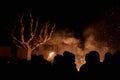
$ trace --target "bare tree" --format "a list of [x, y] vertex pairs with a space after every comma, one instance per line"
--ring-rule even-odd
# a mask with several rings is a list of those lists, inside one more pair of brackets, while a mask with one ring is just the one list
[[15, 29], [16, 28], [12, 29], [12, 33], [11, 33], [13, 40], [14, 44], [18, 47], [20, 48], [24, 48], [26, 51], [26, 58], [27, 60], [31, 60], [31, 56], [33, 51], [38, 47], [43, 44], [44, 44], [49, 40], [50, 40], [53, 33], [54, 27], [55, 29], [55, 23], [51, 28], [49, 22], [46, 22], [45, 25], [42, 26], [42, 28], [38, 28], [38, 24], [39, 20], [37, 19], [35, 20], [32, 15], [33, 14], [29, 13], [30, 22], [29, 23], [29, 36], [30, 36], [26, 41], [25, 32], [26, 26], [23, 22], [24, 19], [22, 18], [25, 16], [21, 15], [23, 16], [19, 16], [20, 31], [19, 35], [20, 33], [19, 37], [20, 37], [19, 39], [16, 35], [15, 37]]

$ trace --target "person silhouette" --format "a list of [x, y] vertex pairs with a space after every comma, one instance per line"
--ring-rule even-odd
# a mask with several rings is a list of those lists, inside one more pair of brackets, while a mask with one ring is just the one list
[[80, 80], [102, 80], [100, 78], [100, 74], [101, 66], [99, 54], [97, 51], [92, 51], [90, 52], [85, 55], [85, 59], [86, 63], [81, 66], [78, 73], [79, 79]]

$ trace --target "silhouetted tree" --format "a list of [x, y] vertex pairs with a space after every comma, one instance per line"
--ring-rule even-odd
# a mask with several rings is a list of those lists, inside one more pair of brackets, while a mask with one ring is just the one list
[[[45, 24], [40, 31], [39, 29], [38, 32], [39, 35], [37, 35], [38, 23], [39, 22], [38, 19], [35, 20], [32, 15], [30, 11], [29, 13], [29, 18], [30, 20], [28, 25], [26, 25], [27, 23], [27, 21], [24, 23], [25, 20], [24, 19], [23, 21], [24, 17], [23, 15], [19, 15], [19, 20], [20, 24], [19, 22], [20, 28], [20, 34], [19, 38], [15, 36], [15, 29], [14, 27], [11, 34], [13, 38], [13, 41], [17, 47], [22, 48], [23, 48], [27, 51], [26, 54], [27, 54], [26, 56], [27, 60], [30, 60], [31, 59], [32, 51], [33, 51], [38, 47], [46, 42], [51, 39], [52, 34], [55, 27], [55, 24], [53, 25], [51, 29], [48, 30], [48, 26], [49, 28], [50, 26], [48, 22], [46, 23]], [[26, 39], [25, 34], [26, 34], [25, 31], [30, 31], [29, 32], [29, 35], [26, 36], [30, 38]], [[27, 30], [26, 26], [30, 26], [29, 27], [28, 29], [30, 30]]]

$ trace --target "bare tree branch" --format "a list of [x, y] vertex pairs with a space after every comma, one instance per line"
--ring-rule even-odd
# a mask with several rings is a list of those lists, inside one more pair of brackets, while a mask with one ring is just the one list
[[44, 27], [42, 27], [42, 29], [40, 31], [39, 38], [39, 42], [43, 39], [42, 35], [44, 30]]
[[49, 35], [48, 40], [50, 40], [52, 35], [54, 31], [54, 29], [56, 25], [57, 24], [54, 24]]
[[[34, 31], [32, 30], [30, 34], [31, 34], [31, 36], [29, 40], [27, 41], [28, 45], [34, 38], [35, 37], [38, 25], [38, 18], [36, 21], [36, 25]], [[30, 26], [33, 27], [33, 26], [34, 25]], [[33, 19], [33, 21], [34, 21], [34, 20]], [[33, 29], [33, 28], [32, 27], [32, 29]]]
[[[39, 38], [38, 42], [35, 43], [35, 46], [31, 49], [33, 50], [37, 48], [38, 47], [40, 47], [38, 46], [44, 44], [49, 40], [50, 40], [53, 32], [56, 25], [54, 24], [49, 34], [48, 29], [49, 26], [47, 22], [45, 26], [44, 25], [40, 32]], [[43, 35], [43, 36], [42, 37], [42, 35]]]
[[22, 48], [22, 46], [18, 45], [14, 39], [13, 42], [15, 45], [16, 46], [19, 48]]
[[25, 49], [27, 49], [25, 45], [22, 43], [24, 42], [22, 42], [16, 38], [13, 34], [11, 34], [13, 39], [13, 41], [17, 47], [21, 47], [17, 45], [19, 44], [16, 44], [16, 41], [20, 43]]
[[44, 36], [45, 39], [48, 31], [49, 22], [48, 21], [45, 25]]
[[[38, 21], [39, 23], [38, 19], [34, 20], [31, 13], [29, 13], [30, 21], [29, 30], [30, 28], [30, 35], [29, 33], [30, 37], [26, 42], [25, 39], [25, 34], [24, 34], [26, 30], [25, 31], [26, 27], [25, 29], [26, 26], [23, 22], [23, 16], [24, 15], [20, 16], [19, 20], [20, 18], [20, 39], [16, 37], [15, 38], [14, 31], [15, 31], [13, 28], [11, 35], [13, 37], [13, 41], [16, 46], [20, 48], [25, 48], [27, 52], [27, 61], [28, 59], [29, 61], [32, 54], [33, 49], [34, 50], [41, 45], [44, 44], [49, 40], [50, 40], [54, 30], [55, 26], [55, 24], [53, 25], [51, 29], [47, 29], [50, 27], [49, 22], [45, 23], [45, 25], [43, 25], [39, 33], [38, 38], [36, 34], [37, 34], [38, 24]], [[35, 42], [34, 39], [36, 38], [37, 38]], [[30, 42], [33, 40], [33, 43]], [[19, 44], [17, 44], [18, 41]]]
[[21, 16], [20, 19], [20, 23], [21, 27], [20, 25], [21, 29], [20, 32], [21, 40], [24, 44], [25, 43], [24, 38], [24, 29], [23, 20], [23, 16]]
[[39, 22], [37, 18], [36, 20], [36, 24], [33, 34], [34, 32], [34, 36], [35, 36], [38, 26], [38, 22]]
[[34, 19], [32, 18], [32, 14], [30, 12], [29, 17], [30, 15], [30, 21], [31, 19], [30, 24], [30, 34], [32, 37], [33, 33], [33, 25]]

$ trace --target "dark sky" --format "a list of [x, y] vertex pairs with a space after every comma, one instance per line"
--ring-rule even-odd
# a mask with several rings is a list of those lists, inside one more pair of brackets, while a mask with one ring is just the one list
[[52, 20], [50, 21], [55, 21], [59, 28], [64, 29], [62, 28], [67, 27], [71, 29], [72, 30], [77, 31], [75, 30], [78, 29], [77, 25], [78, 26], [82, 26], [81, 27], [78, 28], [80, 29], [82, 31], [85, 25], [89, 24], [90, 23], [100, 19], [106, 10], [111, 9], [109, 8], [115, 7], [119, 8], [119, 2], [114, 0], [115, 1], [100, 1], [102, 0], [93, 1], [81, 0], [76, 2], [74, 1], [50, 1], [52, 0], [48, 1], [30, 0], [26, 0], [6, 1], [4, 0], [0, 5], [0, 28], [1, 26], [0, 33], [0, 45], [5, 45], [9, 44], [9, 35], [7, 30], [8, 28], [14, 20], [19, 12], [24, 12], [28, 10], [28, 9], [32, 9], [33, 13], [35, 16], [39, 16], [43, 21]]

